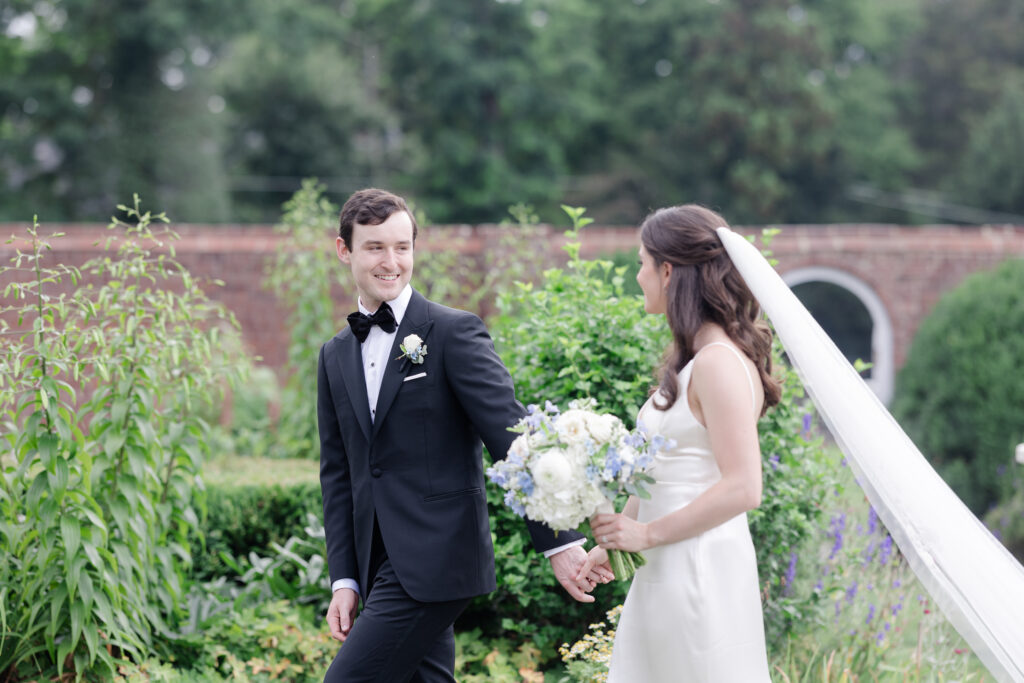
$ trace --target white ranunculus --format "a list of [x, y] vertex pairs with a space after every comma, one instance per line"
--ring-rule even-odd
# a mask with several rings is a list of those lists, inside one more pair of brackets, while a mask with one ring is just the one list
[[423, 341], [417, 334], [410, 334], [404, 338], [402, 346], [403, 346], [407, 353], [413, 353], [422, 345]]
[[569, 441], [575, 441], [581, 439], [584, 434], [586, 427], [588, 414], [583, 410], [570, 409], [560, 415], [555, 422], [556, 429], [563, 438]]
[[600, 444], [609, 443], [612, 439], [620, 422], [616, 416], [608, 414], [602, 415], [590, 414], [587, 419], [587, 428], [593, 438]]
[[544, 491], [553, 493], [565, 489], [572, 479], [573, 468], [563, 452], [557, 449], [548, 449], [542, 453], [535, 459], [530, 468], [534, 479], [538, 487]]
[[524, 459], [529, 455], [530, 451], [529, 437], [525, 434], [521, 434], [515, 438], [509, 448], [509, 454], [517, 456]]

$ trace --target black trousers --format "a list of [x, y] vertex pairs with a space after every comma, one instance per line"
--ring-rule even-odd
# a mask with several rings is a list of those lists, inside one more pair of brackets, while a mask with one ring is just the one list
[[469, 603], [469, 599], [426, 603], [415, 600], [406, 593], [398, 581], [384, 548], [375, 522], [371, 568], [371, 585], [367, 591], [363, 609], [358, 615], [348, 636], [326, 673], [324, 683], [455, 683], [454, 672], [455, 648], [453, 622]]

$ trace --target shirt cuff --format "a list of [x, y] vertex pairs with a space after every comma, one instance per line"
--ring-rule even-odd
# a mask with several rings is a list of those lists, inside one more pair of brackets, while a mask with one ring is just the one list
[[360, 593], [359, 586], [356, 580], [347, 578], [343, 578], [335, 581], [332, 584], [332, 593], [344, 588], [348, 588], [354, 591], [359, 597]]
[[544, 558], [549, 558], [569, 548], [577, 546], [582, 546], [587, 539], [584, 537], [563, 545], [543, 551]]

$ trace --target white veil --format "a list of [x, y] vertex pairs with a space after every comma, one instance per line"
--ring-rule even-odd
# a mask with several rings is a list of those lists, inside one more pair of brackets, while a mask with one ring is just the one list
[[845, 455], [867, 496], [925, 589], [993, 675], [1001, 681], [1024, 681], [1024, 568], [987, 530], [936, 473], [878, 399], [762, 255], [746, 238], [724, 227], [717, 231], [734, 264], [770, 319], [809, 395]]

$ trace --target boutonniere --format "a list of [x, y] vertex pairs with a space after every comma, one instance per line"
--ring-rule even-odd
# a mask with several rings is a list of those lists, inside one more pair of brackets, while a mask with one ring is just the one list
[[403, 354], [397, 358], [406, 358], [413, 364], [422, 364], [427, 353], [427, 347], [419, 336], [415, 334], [409, 334], [403, 341], [400, 347]]

